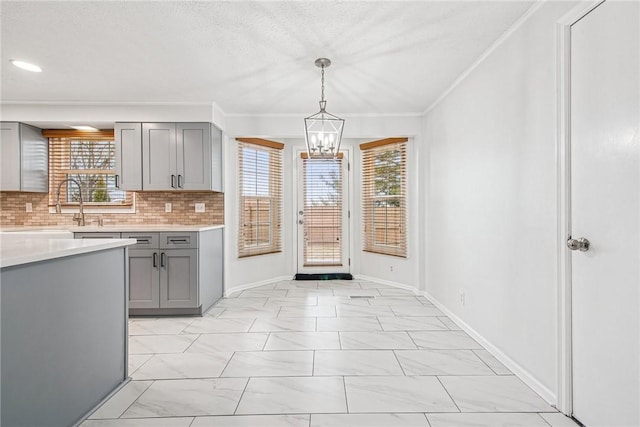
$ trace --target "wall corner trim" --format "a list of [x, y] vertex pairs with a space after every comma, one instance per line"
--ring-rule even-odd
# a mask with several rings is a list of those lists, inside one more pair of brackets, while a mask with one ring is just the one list
[[488, 57], [501, 45], [510, 38], [512, 34], [516, 31], [545, 3], [550, 0], [538, 0], [502, 34], [466, 69], [457, 77], [454, 81], [432, 104], [427, 107], [423, 113], [424, 117], [439, 104], [459, 85]]
[[425, 291], [421, 291], [420, 294], [428, 299], [440, 310], [444, 313], [462, 329], [487, 350], [517, 376], [522, 381], [551, 405], [555, 407], [557, 401], [557, 397], [555, 393], [543, 384], [524, 368], [518, 364], [489, 341], [482, 336], [436, 299]]

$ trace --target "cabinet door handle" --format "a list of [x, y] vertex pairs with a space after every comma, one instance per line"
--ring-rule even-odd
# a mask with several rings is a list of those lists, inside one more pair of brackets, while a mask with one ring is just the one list
[[160, 256], [161, 263], [161, 267], [165, 267], [166, 260], [166, 256], [164, 252], [162, 253], [161, 254], [161, 258]]
[[171, 186], [172, 188], [176, 188], [175, 183], [175, 176], [173, 173], [171, 176]]
[[156, 268], [157, 268], [157, 253], [154, 252], [153, 255], [153, 267]]
[[182, 182], [182, 175], [178, 174], [178, 180], [177, 178], [178, 187], [181, 188], [183, 187]]
[[119, 176], [117, 173], [115, 176], [115, 188], [119, 188], [120, 187], [119, 184]]

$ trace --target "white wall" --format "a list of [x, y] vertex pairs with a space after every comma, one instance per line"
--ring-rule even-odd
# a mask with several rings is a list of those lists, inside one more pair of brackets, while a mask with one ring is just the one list
[[[274, 278], [286, 277], [291, 278], [296, 272], [296, 262], [297, 230], [295, 213], [296, 209], [296, 170], [295, 153], [304, 148], [303, 129], [303, 116], [241, 116], [234, 115], [226, 117], [225, 133], [229, 136], [226, 148], [225, 192], [226, 264], [225, 283], [229, 292]], [[418, 226], [419, 186], [417, 182], [418, 158], [422, 142], [423, 120], [417, 116], [386, 116], [380, 117], [343, 116], [346, 120], [343, 147], [350, 149], [352, 162], [350, 187], [351, 227], [351, 243], [352, 275], [372, 277], [414, 288], [419, 282], [418, 272], [419, 254], [418, 233], [410, 233], [409, 238], [409, 259], [364, 253], [361, 249], [361, 220], [360, 191], [361, 163], [359, 143], [374, 139], [395, 136], [409, 136], [409, 204], [408, 208], [409, 230], [416, 230]], [[237, 259], [236, 238], [238, 230], [237, 167], [237, 145], [234, 137], [266, 137], [284, 143], [283, 253]], [[388, 270], [393, 265], [393, 273]]]
[[[428, 281], [426, 291], [521, 368], [539, 392], [553, 399], [556, 391], [556, 345], [557, 203], [556, 180], [556, 53], [555, 24], [576, 2], [546, 2], [487, 57], [426, 116], [426, 138], [430, 147], [427, 244]], [[465, 306], [459, 300], [460, 291], [465, 292]]]

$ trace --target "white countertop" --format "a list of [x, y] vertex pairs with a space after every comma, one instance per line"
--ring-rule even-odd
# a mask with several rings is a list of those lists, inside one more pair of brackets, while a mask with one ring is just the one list
[[65, 238], [24, 238], [10, 237], [6, 238], [4, 235], [0, 242], [0, 268], [8, 267], [69, 256], [109, 249], [127, 246], [136, 244], [136, 239], [96, 239], [80, 240]]
[[100, 227], [96, 225], [90, 225], [81, 227], [77, 226], [38, 226], [6, 227], [0, 228], [0, 232], [16, 232], [49, 231], [69, 231], [74, 233], [85, 232], [134, 232], [138, 231], [149, 232], [198, 232], [224, 228], [224, 225], [183, 225], [161, 224], [146, 224], [130, 225], [132, 224], [122, 225], [111, 224]]

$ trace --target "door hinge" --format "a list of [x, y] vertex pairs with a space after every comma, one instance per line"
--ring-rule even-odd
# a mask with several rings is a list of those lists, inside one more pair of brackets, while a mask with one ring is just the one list
[[348, 259], [348, 265], [350, 266], [351, 265], [351, 261], [349, 257]]
[[348, 218], [350, 218], [350, 209], [348, 212]]
[[349, 173], [350, 170], [350, 162], [347, 162], [347, 167]]

